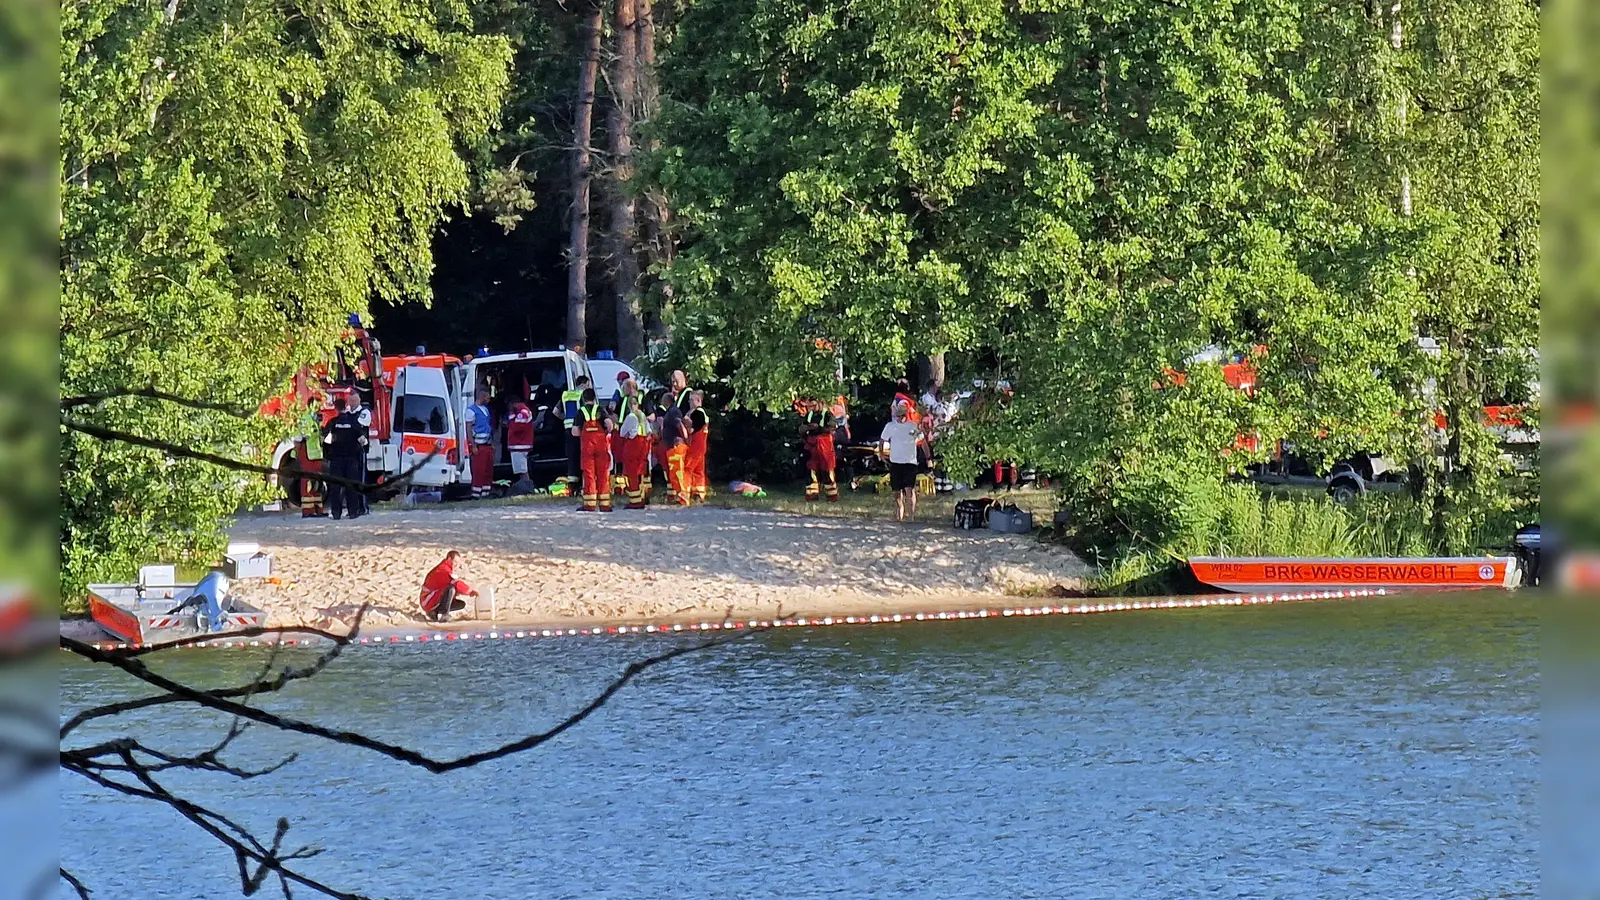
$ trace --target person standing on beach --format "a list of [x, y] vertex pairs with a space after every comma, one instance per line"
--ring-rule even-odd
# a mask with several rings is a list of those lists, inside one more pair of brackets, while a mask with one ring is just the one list
[[[353, 411], [362, 430], [361, 443], [364, 457], [369, 447], [373, 435], [371, 410], [365, 403], [359, 390], [352, 390], [347, 396], [347, 405]], [[355, 492], [356, 510], [355, 515], [364, 515], [370, 512], [369, 499], [364, 492]], [[364, 476], [365, 468], [363, 464], [362, 471]]]
[[584, 390], [591, 384], [588, 376], [579, 376], [574, 383], [574, 387], [563, 392], [561, 396], [563, 423], [567, 461], [567, 480], [571, 485], [580, 482], [581, 460], [581, 443], [573, 429]]
[[645, 483], [650, 475], [649, 469], [651, 425], [638, 396], [638, 383], [629, 378], [620, 386], [621, 396], [617, 404], [620, 426], [621, 456], [629, 509], [642, 509], [646, 507]]
[[471, 449], [470, 463], [473, 499], [488, 498], [492, 490], [494, 464], [493, 427], [493, 417], [488, 405], [490, 397], [488, 390], [478, 389], [476, 396], [476, 403], [468, 408]]
[[535, 433], [533, 412], [520, 397], [512, 397], [505, 427], [506, 441], [514, 480], [520, 481], [527, 478], [529, 473], [529, 456], [533, 447]]
[[689, 434], [685, 464], [685, 479], [692, 502], [705, 503], [709, 495], [709, 485], [706, 470], [706, 461], [709, 439], [709, 416], [704, 407], [704, 392], [700, 390], [690, 391], [690, 408], [685, 420]]
[[582, 459], [582, 504], [578, 510], [612, 512], [612, 465], [610, 447], [610, 434], [613, 424], [608, 413], [598, 402], [594, 390], [590, 388], [584, 390], [572, 432], [580, 440]]
[[892, 420], [885, 426], [880, 439], [880, 454], [888, 459], [890, 471], [890, 485], [895, 495], [897, 522], [915, 518], [917, 503], [916, 483], [919, 472], [919, 446], [923, 441], [921, 427], [909, 419], [909, 407], [903, 402], [896, 402], [892, 408]]
[[686, 415], [690, 408], [690, 393], [685, 372], [681, 370], [674, 370], [670, 376], [669, 398], [667, 402], [676, 407], [682, 413]]
[[324, 459], [322, 425], [319, 408], [310, 405], [301, 418], [302, 435], [296, 441], [295, 452], [297, 466], [303, 474], [299, 477], [300, 491], [300, 507], [302, 517], [324, 517], [328, 515], [323, 506], [323, 482], [311, 474], [324, 472]]
[[689, 506], [691, 497], [687, 478], [688, 432], [684, 411], [674, 403], [667, 403], [661, 418], [659, 439], [665, 472], [667, 477], [669, 502], [681, 506]]
[[365, 429], [361, 426], [358, 413], [354, 408], [360, 402], [352, 397], [345, 399], [346, 408], [325, 425], [322, 432], [327, 444], [327, 470], [331, 478], [327, 484], [328, 506], [333, 520], [338, 520], [346, 510], [351, 520], [362, 515], [359, 504], [360, 492], [357, 486], [364, 481], [365, 467], [363, 443], [366, 439]]
[[430, 621], [441, 622], [449, 621], [450, 614], [465, 607], [465, 602], [461, 597], [477, 597], [479, 593], [467, 583], [457, 578], [454, 569], [462, 553], [451, 549], [440, 563], [428, 572], [424, 579], [419, 600], [423, 612]]
[[802, 404], [804, 411], [800, 430], [805, 442], [807, 453], [807, 468], [811, 476], [806, 489], [806, 501], [817, 501], [825, 493], [828, 502], [838, 502], [839, 494], [836, 476], [836, 459], [834, 436], [837, 424], [831, 412], [817, 399], [806, 399]]

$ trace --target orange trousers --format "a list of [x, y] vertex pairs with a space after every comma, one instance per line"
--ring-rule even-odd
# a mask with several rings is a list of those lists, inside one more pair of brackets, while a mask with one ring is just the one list
[[611, 475], [612, 461], [607, 436], [603, 433], [586, 433], [581, 436], [580, 458], [583, 481], [583, 510], [588, 511], [610, 511], [612, 507], [612, 480]]
[[681, 442], [665, 452], [666, 463], [665, 467], [668, 483], [669, 502], [684, 506], [689, 506], [691, 495], [687, 479], [687, 466], [688, 446], [686, 442]]
[[[301, 476], [300, 480], [300, 503], [302, 517], [317, 517], [323, 515], [323, 489], [321, 481], [311, 477]], [[295, 447], [296, 467], [305, 472], [324, 472], [324, 464], [322, 459], [311, 460], [302, 442]]]
[[622, 447], [622, 464], [627, 486], [628, 509], [643, 509], [646, 505], [646, 495], [645, 482], [649, 478], [650, 452], [648, 437], [618, 439]]
[[691, 500], [704, 503], [710, 494], [706, 471], [706, 460], [709, 436], [709, 429], [704, 429], [690, 434], [685, 466], [685, 481]]
[[807, 467], [810, 472], [810, 480], [806, 488], [806, 500], [817, 501], [824, 493], [828, 502], [839, 502], [839, 490], [835, 475], [836, 463], [834, 440], [831, 434], [809, 437], [807, 443], [808, 456]]

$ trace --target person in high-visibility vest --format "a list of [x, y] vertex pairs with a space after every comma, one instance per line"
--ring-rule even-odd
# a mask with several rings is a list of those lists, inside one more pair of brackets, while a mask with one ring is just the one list
[[709, 416], [703, 405], [705, 392], [698, 390], [690, 391], [690, 407], [686, 422], [689, 436], [685, 464], [685, 481], [692, 502], [705, 503], [709, 495], [709, 485], [706, 472], [706, 461], [709, 438]]
[[581, 462], [581, 443], [573, 429], [583, 393], [590, 383], [588, 376], [578, 376], [572, 388], [564, 391], [561, 396], [563, 425], [566, 441], [565, 447], [568, 465], [567, 477], [568, 483], [576, 483], [580, 480]]
[[685, 416], [689, 412], [691, 392], [687, 383], [686, 374], [681, 370], [674, 370], [669, 377], [670, 385], [668, 394], [663, 401], [664, 405], [669, 404], [676, 406]]
[[647, 504], [646, 485], [649, 475], [651, 425], [638, 395], [638, 383], [630, 379], [623, 382], [617, 411], [620, 418], [620, 436], [622, 463], [629, 509], [644, 509]]
[[610, 512], [612, 508], [611, 477], [611, 459], [609, 439], [612, 423], [608, 413], [598, 404], [593, 388], [586, 388], [581, 396], [580, 406], [575, 417], [572, 433], [580, 439], [582, 458], [582, 504], [580, 510]]
[[[319, 409], [314, 406], [305, 411], [301, 418], [302, 436], [296, 440], [294, 451], [296, 467], [303, 473], [323, 472], [322, 423]], [[322, 481], [304, 474], [299, 477], [300, 491], [300, 505], [302, 517], [325, 517], [327, 514], [323, 507]]]
[[803, 401], [804, 412], [800, 430], [804, 438], [807, 452], [806, 466], [811, 476], [806, 488], [806, 501], [816, 501], [825, 493], [828, 502], [839, 502], [839, 492], [835, 474], [836, 464], [834, 433], [838, 425], [831, 412], [819, 400], [810, 399]]
[[660, 419], [659, 438], [664, 471], [667, 477], [669, 502], [686, 507], [691, 501], [691, 494], [687, 480], [688, 431], [684, 412], [676, 404], [668, 402]]

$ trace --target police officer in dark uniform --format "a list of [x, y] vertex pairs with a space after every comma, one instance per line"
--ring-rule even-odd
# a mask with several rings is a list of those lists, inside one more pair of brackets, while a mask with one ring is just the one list
[[[323, 432], [326, 445], [326, 465], [329, 476], [349, 482], [363, 482], [365, 474], [364, 444], [367, 438], [367, 429], [361, 420], [359, 399], [353, 397], [346, 397], [345, 408], [324, 426]], [[334, 520], [340, 519], [343, 511], [348, 511], [351, 520], [363, 514], [363, 496], [360, 491], [346, 484], [330, 480], [327, 484], [328, 510]]]

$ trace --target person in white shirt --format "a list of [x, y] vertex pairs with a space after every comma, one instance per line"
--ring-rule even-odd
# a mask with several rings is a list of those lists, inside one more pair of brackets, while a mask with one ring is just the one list
[[895, 402], [892, 411], [893, 420], [885, 426], [880, 439], [879, 454], [889, 460], [890, 486], [895, 495], [897, 520], [902, 521], [915, 517], [917, 504], [916, 482], [920, 467], [918, 449], [923, 440], [922, 432], [919, 426], [910, 420], [908, 407], [902, 402]]

